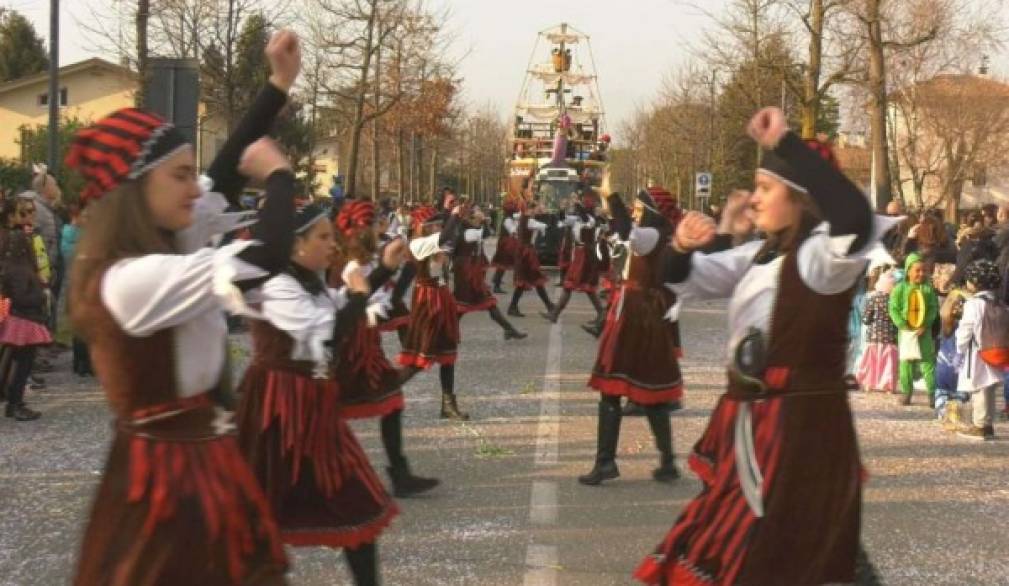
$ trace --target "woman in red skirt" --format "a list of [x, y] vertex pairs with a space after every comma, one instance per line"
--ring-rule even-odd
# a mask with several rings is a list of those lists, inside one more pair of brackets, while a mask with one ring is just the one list
[[599, 222], [595, 215], [596, 199], [594, 194], [584, 194], [580, 203], [575, 204], [569, 214], [565, 218], [564, 223], [571, 236], [573, 249], [569, 251], [570, 259], [563, 281], [563, 293], [555, 305], [553, 311], [543, 314], [546, 319], [555, 323], [570, 300], [572, 293], [576, 291], [584, 293], [589, 299], [597, 313], [597, 320], [605, 310], [597, 294], [602, 267], [605, 260], [598, 251]]
[[527, 338], [527, 334], [519, 331], [508, 321], [497, 306], [497, 300], [486, 284], [487, 259], [483, 250], [483, 240], [488, 233], [486, 219], [480, 211], [466, 211], [466, 227], [461, 232], [455, 245], [452, 258], [453, 292], [460, 316], [477, 311], [487, 311], [491, 318], [504, 330], [504, 340]]
[[[643, 406], [660, 455], [660, 466], [653, 471], [653, 479], [662, 482], [670, 482], [680, 477], [674, 461], [668, 404], [681, 398], [683, 391], [682, 377], [675, 355], [675, 340], [664, 318], [667, 308], [665, 288], [661, 280], [660, 259], [672, 229], [668, 215], [673, 207], [668, 199], [657, 201], [643, 191], [637, 195], [632, 217], [618, 195], [611, 195], [606, 199], [611, 216], [611, 227], [627, 245], [629, 254], [619, 291], [612, 300], [599, 344], [597, 359], [588, 385], [600, 393], [596, 460], [592, 470], [578, 479], [582, 484], [595, 485], [620, 475], [615, 461], [621, 421], [621, 397], [625, 397]], [[608, 178], [604, 182], [602, 196], [608, 196]]]
[[[262, 285], [262, 319], [251, 321], [254, 354], [241, 386], [242, 401], [237, 412], [242, 448], [276, 515], [284, 542], [296, 546], [325, 546], [343, 549], [356, 585], [378, 584], [376, 539], [399, 510], [387, 494], [342, 415], [341, 396], [344, 390], [331, 368], [332, 347], [340, 351], [365, 312], [371, 284], [380, 284], [393, 273], [395, 249], [387, 250], [384, 266], [366, 278], [361, 270], [347, 272], [342, 294], [327, 287], [319, 275], [330, 265], [335, 248], [334, 230], [324, 211], [312, 204], [299, 211], [295, 223], [295, 240], [288, 269]], [[336, 360], [348, 356], [345, 349]]]
[[454, 297], [440, 276], [453, 244], [457, 241], [459, 228], [458, 207], [448, 215], [447, 221], [432, 208], [424, 207], [416, 209], [414, 216], [415, 233], [419, 235], [410, 242], [410, 253], [418, 269], [411, 305], [411, 320], [398, 361], [402, 365], [416, 372], [438, 364], [442, 395], [440, 417], [468, 421], [469, 415], [458, 408], [455, 392], [455, 366], [460, 339], [459, 318]]
[[493, 278], [493, 293], [498, 294], [506, 293], [501, 286], [505, 271], [514, 269], [516, 256], [518, 248], [518, 242], [516, 235], [518, 224], [516, 217], [518, 210], [517, 202], [510, 198], [503, 201], [502, 208], [503, 218], [494, 256], [491, 260], [491, 265], [495, 267]]
[[[371, 298], [366, 312], [349, 325], [344, 336], [334, 347], [335, 378], [340, 386], [341, 415], [349, 419], [379, 417], [381, 438], [389, 463], [387, 470], [396, 497], [408, 497], [431, 490], [439, 484], [439, 480], [413, 475], [403, 451], [402, 416], [405, 405], [402, 387], [413, 373], [408, 369], [395, 369], [385, 356], [377, 324], [389, 308], [389, 293], [384, 287], [390, 282], [375, 282], [375, 293]], [[340, 271], [342, 283], [347, 283], [353, 272], [360, 271], [367, 277], [385, 277], [378, 255], [377, 242], [385, 227], [376, 222], [375, 205], [369, 200], [353, 200], [344, 204], [335, 220], [336, 238], [345, 258], [349, 259]], [[385, 246], [403, 247], [402, 239], [396, 238]]]
[[[196, 179], [195, 151], [182, 134], [157, 115], [131, 108], [119, 110], [76, 134], [65, 163], [87, 181], [80, 197], [88, 203], [89, 219], [74, 261], [70, 305], [75, 328], [89, 341], [93, 365], [116, 418], [114, 438], [84, 535], [75, 580], [78, 586], [153, 584], [285, 584], [286, 558], [270, 506], [238, 447], [230, 414], [217, 402], [227, 389], [225, 312], [245, 310], [240, 293], [285, 266], [292, 239], [294, 176], [279, 149], [267, 139], [246, 145], [264, 134], [283, 105], [301, 66], [297, 36], [282, 30], [272, 38], [266, 52], [274, 74], [207, 171], [216, 193], [203, 192]], [[236, 201], [245, 182], [242, 174], [264, 182], [267, 191], [253, 239], [213, 249], [205, 242], [236, 220], [217, 212], [228, 204], [221, 196]]]
[[787, 128], [784, 112], [770, 107], [759, 112], [750, 123], [749, 134], [765, 149], [752, 194], [744, 194], [725, 213], [730, 224], [754, 226], [768, 237], [712, 254], [691, 253], [715, 237], [714, 221], [693, 211], [682, 221], [665, 262], [664, 277], [683, 300], [730, 298], [728, 386], [690, 458], [690, 467], [703, 481], [703, 491], [686, 506], [664, 541], [640, 565], [634, 576], [645, 583], [699, 585], [756, 584], [778, 585], [854, 583], [859, 545], [862, 471], [845, 381], [848, 319], [852, 296], [869, 263], [867, 256], [888, 226], [888, 220], [874, 218], [867, 198], [831, 162], [830, 151], [817, 143], [811, 148]]
[[532, 201], [525, 204], [519, 216], [517, 230], [518, 247], [516, 255], [514, 278], [515, 290], [508, 311], [508, 316], [519, 317], [525, 317], [519, 310], [518, 304], [525, 291], [535, 289], [549, 313], [554, 310], [554, 305], [545, 289], [547, 279], [541, 270], [537, 253], [534, 244], [537, 234], [541, 234], [545, 231], [547, 226], [533, 217], [540, 210], [538, 202]]

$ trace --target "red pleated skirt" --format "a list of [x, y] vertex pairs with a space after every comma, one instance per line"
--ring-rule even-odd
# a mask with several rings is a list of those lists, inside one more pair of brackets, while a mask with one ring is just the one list
[[456, 362], [458, 345], [461, 338], [456, 303], [451, 291], [444, 285], [418, 280], [413, 293], [411, 319], [398, 361], [400, 365], [426, 369], [433, 365], [450, 365]]
[[563, 286], [566, 290], [590, 293], [596, 292], [599, 286], [600, 272], [599, 263], [587, 246], [576, 246], [573, 251], [572, 260], [566, 271]]
[[518, 240], [514, 235], [502, 234], [498, 239], [495, 253], [490, 263], [496, 268], [503, 270], [510, 270], [514, 268], [519, 244]]
[[399, 372], [388, 360], [382, 347], [380, 331], [367, 326], [366, 318], [362, 318], [347, 338], [340, 343], [335, 360], [334, 376], [340, 388], [340, 413], [342, 417], [350, 419], [381, 417], [404, 408], [404, 398], [400, 385]]
[[454, 289], [453, 294], [460, 314], [486, 310], [496, 306], [497, 301], [486, 282], [487, 263], [483, 256], [467, 256], [453, 258], [453, 279]]
[[239, 437], [243, 452], [264, 490], [280, 526], [283, 542], [296, 546], [327, 546], [337, 548], [354, 548], [374, 541], [397, 514], [398, 509], [372, 468], [364, 452], [340, 413], [339, 388], [335, 381], [315, 379], [297, 372], [270, 368], [254, 362], [248, 369], [242, 383], [242, 400], [238, 409]]
[[522, 245], [518, 248], [514, 273], [514, 285], [517, 289], [526, 290], [534, 289], [546, 285], [547, 279], [542, 270], [535, 248], [531, 245]]

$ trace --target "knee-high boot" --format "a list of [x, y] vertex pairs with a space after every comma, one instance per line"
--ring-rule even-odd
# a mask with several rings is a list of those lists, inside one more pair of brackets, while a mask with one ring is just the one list
[[620, 429], [621, 417], [619, 397], [613, 397], [616, 401], [604, 396], [600, 401], [598, 407], [597, 451], [594, 467], [588, 474], [579, 476], [578, 480], [581, 484], [590, 485], [598, 485], [605, 480], [617, 478], [621, 475], [615, 461]]
[[380, 423], [382, 442], [386, 452], [389, 463], [387, 471], [391, 481], [394, 495], [398, 498], [408, 497], [428, 491], [439, 485], [440, 481], [434, 478], [427, 478], [413, 475], [403, 451], [402, 426], [402, 410], [398, 410], [381, 418]]
[[361, 545], [355, 549], [344, 548], [344, 554], [354, 580], [356, 586], [378, 586], [380, 582], [379, 578], [377, 548], [377, 544], [373, 542]]
[[643, 407], [651, 430], [655, 439], [656, 446], [660, 454], [660, 466], [653, 471], [653, 478], [660, 482], [671, 482], [679, 477], [679, 473], [675, 465], [675, 460], [672, 447], [672, 440], [671, 425], [668, 408], [665, 404]]
[[504, 336], [505, 340], [518, 339], [524, 339], [529, 335], [519, 331], [508, 321], [497, 306], [489, 308], [488, 312], [492, 320], [496, 322], [504, 331]]
[[505, 271], [499, 268], [495, 270], [492, 280], [493, 286], [493, 293], [498, 294], [504, 294], [505, 292], [502, 287], [502, 283]]
[[570, 300], [572, 292], [565, 288], [558, 300], [551, 310], [547, 312], [541, 312], [541, 315], [546, 319], [552, 323], [556, 323], [560, 315]]

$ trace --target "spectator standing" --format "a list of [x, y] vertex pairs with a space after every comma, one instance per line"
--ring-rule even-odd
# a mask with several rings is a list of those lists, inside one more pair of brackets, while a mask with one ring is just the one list
[[971, 422], [958, 430], [958, 435], [966, 438], [980, 440], [994, 440], [993, 420], [996, 388], [1002, 384], [1002, 373], [981, 358], [983, 331], [986, 314], [999, 304], [996, 294], [1001, 282], [997, 267], [990, 261], [981, 260], [973, 262], [966, 271], [967, 291], [974, 293], [973, 297], [964, 303], [963, 314], [956, 331], [956, 348], [964, 357], [958, 380], [958, 390], [971, 393], [972, 413]]

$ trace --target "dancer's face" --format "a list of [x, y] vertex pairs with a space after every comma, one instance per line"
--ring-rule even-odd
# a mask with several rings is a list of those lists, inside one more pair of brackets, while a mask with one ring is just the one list
[[788, 187], [782, 182], [768, 175], [758, 172], [755, 176], [755, 187], [750, 199], [750, 208], [752, 212], [754, 223], [759, 230], [768, 233], [776, 233], [786, 229], [798, 223], [801, 216], [801, 205], [792, 196]]
[[177, 231], [192, 225], [196, 201], [200, 197], [193, 148], [184, 148], [172, 155], [162, 163], [153, 168], [147, 175], [145, 186], [145, 196], [155, 224], [160, 228], [172, 231]]
[[331, 265], [336, 249], [336, 245], [332, 223], [324, 220], [318, 221], [306, 232], [295, 239], [295, 248], [292, 258], [294, 262], [311, 271], [322, 271]]

